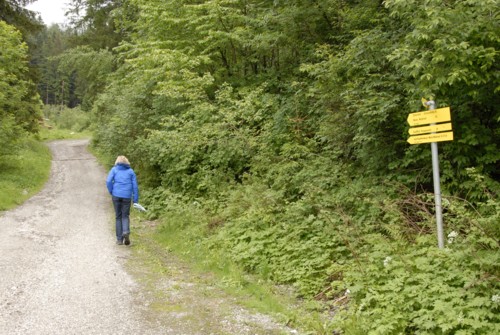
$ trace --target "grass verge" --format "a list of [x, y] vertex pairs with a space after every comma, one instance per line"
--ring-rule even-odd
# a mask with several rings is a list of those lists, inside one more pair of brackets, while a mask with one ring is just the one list
[[80, 132], [76, 132], [71, 130], [66, 129], [54, 128], [51, 129], [44, 127], [39, 131], [41, 132], [36, 137], [42, 141], [48, 141], [60, 139], [76, 139], [91, 138], [93, 134], [88, 130]]
[[141, 285], [142, 296], [147, 298], [149, 308], [146, 316], [153, 320], [157, 319], [180, 333], [186, 334], [197, 333], [202, 329], [205, 334], [236, 334], [235, 330], [245, 328], [255, 335], [283, 335], [291, 333], [280, 317], [272, 320], [262, 313], [258, 313], [248, 308], [243, 308], [240, 299], [222, 285], [220, 279], [213, 272], [201, 270], [194, 264], [187, 261], [156, 241], [158, 221], [138, 220], [134, 217], [133, 224], [133, 241], [131, 247], [133, 254], [127, 261], [128, 270]]
[[0, 157], [0, 211], [8, 210], [22, 203], [40, 190], [48, 179], [50, 173], [51, 155], [47, 146], [40, 142], [30, 138], [23, 141], [20, 145], [20, 149], [15, 155], [11, 155]]
[[[150, 240], [172, 253], [187, 263], [194, 272], [202, 276], [204, 273], [208, 273], [217, 286], [235, 298], [240, 305], [261, 313], [274, 316], [277, 321], [301, 330], [300, 334], [327, 334], [325, 321], [319, 305], [313, 301], [311, 302], [301, 301], [295, 298], [292, 290], [288, 287], [275, 285], [270, 282], [248, 274], [236, 264], [226, 255], [222, 255], [208, 249], [204, 244], [203, 232], [200, 232], [199, 226], [191, 223], [204, 219], [194, 210], [180, 213], [167, 212], [160, 223], [152, 234]], [[139, 215], [135, 215], [135, 220], [140, 220]]]
[[61, 129], [51, 126], [51, 128], [43, 126], [38, 134], [34, 136], [20, 139], [19, 146], [19, 150], [14, 154], [0, 157], [0, 211], [9, 210], [21, 204], [42, 189], [48, 179], [50, 174], [51, 158], [50, 149], [42, 142], [61, 139], [72, 139], [91, 138], [93, 134], [89, 131], [76, 132], [66, 129]]

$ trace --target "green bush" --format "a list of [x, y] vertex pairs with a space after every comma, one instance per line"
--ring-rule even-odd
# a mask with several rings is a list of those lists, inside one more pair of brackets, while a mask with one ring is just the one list
[[355, 320], [357, 329], [367, 334], [492, 334], [500, 331], [500, 288], [498, 284], [500, 256], [496, 240], [481, 238], [487, 245], [478, 246], [475, 239], [451, 232], [448, 239], [447, 248], [443, 250], [436, 249], [434, 237], [420, 237], [415, 246], [402, 249], [382, 239], [372, 238], [374, 244], [370, 253], [364, 254], [366, 260], [361, 267], [352, 267], [344, 272], [344, 283], [350, 291], [349, 295], [353, 302], [348, 320]]
[[50, 126], [52, 125], [60, 129], [70, 130], [76, 132], [81, 132], [88, 129], [90, 126], [90, 113], [82, 110], [80, 107], [70, 108], [57, 106], [53, 105], [47, 105], [44, 109], [44, 113], [46, 120]]
[[173, 234], [185, 253], [209, 252], [222, 268], [235, 263], [247, 272], [256, 274], [262, 279], [293, 285], [299, 295], [320, 300], [337, 312], [330, 325], [349, 334], [480, 334], [495, 333], [500, 325], [498, 315], [500, 290], [499, 245], [496, 237], [499, 233], [500, 204], [492, 198], [473, 210], [466, 201], [449, 197], [443, 199], [447, 237], [446, 249], [438, 250], [433, 212], [433, 195], [417, 195], [397, 184], [380, 183], [372, 179], [363, 179], [327, 193], [306, 193], [299, 201], [289, 202], [280, 192], [250, 180], [229, 192], [224, 206], [215, 216], [210, 209], [210, 201], [192, 200], [164, 191], [146, 192], [145, 199], [155, 213], [168, 213], [169, 223], [167, 234]]

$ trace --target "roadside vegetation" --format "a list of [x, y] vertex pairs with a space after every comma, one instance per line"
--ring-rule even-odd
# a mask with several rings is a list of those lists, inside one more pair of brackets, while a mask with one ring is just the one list
[[[47, 179], [50, 165], [50, 155], [47, 148], [33, 139], [33, 135], [38, 132], [41, 115], [41, 102], [37, 93], [35, 84], [31, 78], [28, 63], [29, 56], [27, 44], [21, 31], [1, 20], [0, 25], [0, 43], [1, 47], [0, 56], [0, 210], [5, 210], [13, 207], [23, 202], [39, 190]], [[20, 20], [20, 15], [12, 13], [11, 21], [16, 22]], [[30, 26], [23, 32], [28, 33], [29, 28], [36, 30]], [[3, 10], [3, 0], [0, 5]]]
[[47, 147], [42, 143], [32, 138], [28, 138], [22, 140], [17, 146], [15, 155], [4, 155], [0, 157], [0, 211], [4, 211], [12, 208], [22, 203], [38, 192], [49, 178], [51, 156]]
[[[128, 156], [138, 174], [142, 190], [141, 202], [148, 208], [147, 218], [161, 220], [155, 239], [165, 247], [210, 267], [238, 274], [226, 280], [234, 286], [246, 286], [247, 274], [265, 283], [290, 287], [298, 298], [320, 307], [327, 320], [308, 326], [312, 332], [355, 334], [491, 334], [500, 333], [500, 202], [500, 147], [498, 0], [272, 1], [246, 1], [74, 0], [70, 28], [48, 27], [31, 38], [38, 51], [32, 55], [40, 70], [38, 89], [46, 104], [79, 107], [84, 115], [90, 115], [94, 151], [103, 157]], [[422, 110], [421, 97], [436, 99], [438, 107], [451, 107], [454, 141], [439, 143], [446, 248], [437, 249], [430, 145], [408, 145], [407, 115]], [[83, 123], [76, 117], [65, 123], [71, 127]], [[17, 123], [12, 115], [1, 114], [6, 122]], [[13, 28], [2, 26], [11, 36]], [[85, 6], [84, 16], [75, 15]], [[23, 122], [25, 130], [34, 122]]]
[[92, 133], [89, 128], [90, 126], [90, 117], [89, 113], [86, 113], [77, 107], [73, 108], [63, 107], [51, 105], [46, 105], [43, 111], [44, 115], [43, 124], [38, 135], [39, 140], [46, 141], [60, 139], [67, 139], [90, 138], [92, 137]]
[[42, 189], [50, 174], [51, 156], [49, 149], [44, 143], [51, 140], [66, 139], [91, 138], [93, 134], [88, 130], [89, 124], [89, 117], [78, 109], [74, 109], [46, 106], [43, 112], [44, 117], [40, 124], [36, 134], [26, 135], [20, 137], [11, 145], [8, 152], [0, 156], [0, 211], [7, 210], [21, 204]]

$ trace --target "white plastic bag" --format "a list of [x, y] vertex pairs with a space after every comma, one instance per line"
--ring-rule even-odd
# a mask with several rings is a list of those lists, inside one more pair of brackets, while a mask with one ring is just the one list
[[136, 209], [140, 211], [145, 212], [147, 211], [143, 206], [138, 203], [134, 203], [133, 206]]

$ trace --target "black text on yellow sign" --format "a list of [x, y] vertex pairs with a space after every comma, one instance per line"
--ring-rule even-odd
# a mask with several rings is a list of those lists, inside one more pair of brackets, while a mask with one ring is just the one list
[[416, 144], [429, 143], [436, 142], [449, 141], [453, 141], [453, 132], [451, 131], [449, 132], [444, 132], [440, 133], [430, 134], [411, 136], [410, 137], [407, 141], [411, 144]]
[[416, 126], [428, 124], [445, 122], [451, 120], [450, 109], [448, 106], [443, 108], [420, 112], [412, 113], [408, 115], [407, 121], [410, 126]]
[[414, 127], [409, 129], [410, 138], [406, 141], [411, 144], [417, 144], [447, 141], [452, 141], [453, 137], [452, 126], [450, 122], [451, 118], [450, 109], [448, 106], [443, 108], [409, 114], [407, 120], [410, 126], [420, 126], [418, 127]]
[[451, 123], [442, 123], [444, 124], [439, 124], [435, 125], [418, 127], [410, 128], [409, 130], [409, 134], [412, 135], [419, 135], [423, 134], [439, 132], [446, 131], [451, 131], [452, 127]]

